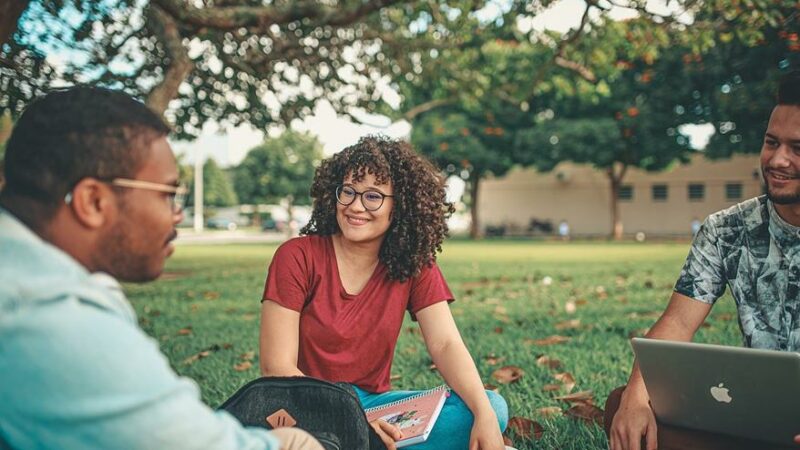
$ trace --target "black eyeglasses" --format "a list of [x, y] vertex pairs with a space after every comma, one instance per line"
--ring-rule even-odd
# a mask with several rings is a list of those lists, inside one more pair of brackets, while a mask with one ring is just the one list
[[337, 202], [345, 206], [351, 205], [355, 200], [357, 196], [361, 196], [361, 202], [365, 209], [369, 211], [375, 211], [381, 208], [386, 197], [395, 197], [391, 195], [384, 194], [376, 190], [367, 190], [363, 192], [359, 192], [349, 186], [343, 186], [341, 185], [336, 187], [336, 194]]

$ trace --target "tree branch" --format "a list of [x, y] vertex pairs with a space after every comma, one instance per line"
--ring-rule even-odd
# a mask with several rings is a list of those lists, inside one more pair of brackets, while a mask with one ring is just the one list
[[[554, 56], [554, 63], [560, 67], [575, 71], [583, 78], [592, 83], [596, 82], [596, 78], [592, 71], [576, 62], [567, 60], [563, 55], [566, 46], [576, 41], [589, 21], [589, 14], [591, 7], [596, 6], [595, 1], [587, 1], [586, 5], [579, 24], [576, 28], [572, 29], [568, 37], [558, 42]], [[543, 80], [546, 74], [546, 64], [538, 72], [534, 79], [533, 84], [537, 85]]]
[[169, 61], [162, 81], [151, 90], [147, 96], [146, 103], [149, 107], [158, 113], [162, 115], [167, 108], [170, 100], [177, 97], [179, 87], [193, 69], [193, 64], [184, 48], [178, 26], [174, 19], [156, 4], [151, 4], [147, 11], [149, 26], [163, 45]]
[[416, 117], [421, 114], [429, 111], [439, 107], [448, 105], [455, 104], [457, 100], [453, 97], [445, 99], [438, 99], [429, 101], [416, 106], [412, 108], [403, 115], [403, 118], [409, 121], [411, 121]]
[[598, 80], [597, 79], [593, 72], [588, 68], [576, 62], [572, 61], [566, 59], [561, 56], [556, 56], [554, 60], [555, 64], [560, 67], [568, 69], [573, 71], [589, 82], [594, 83]]
[[178, 0], [152, 0], [152, 4], [157, 4], [178, 21], [194, 27], [206, 27], [222, 30], [227, 30], [245, 27], [262, 31], [274, 24], [284, 24], [304, 19], [317, 19], [317, 25], [326, 25], [339, 26], [351, 24], [359, 19], [387, 6], [397, 3], [404, 0], [376, 0], [364, 2], [355, 8], [345, 9], [329, 7], [314, 1], [290, 2], [291, 6], [284, 8], [280, 8], [273, 6], [224, 6], [204, 8], [198, 8], [189, 3]]
[[29, 0], [0, 0], [0, 48], [5, 44], [10, 41], [17, 28], [18, 20], [29, 4]]

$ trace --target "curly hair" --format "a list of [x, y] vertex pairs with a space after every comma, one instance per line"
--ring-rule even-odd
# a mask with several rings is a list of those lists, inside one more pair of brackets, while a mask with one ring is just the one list
[[419, 274], [422, 268], [434, 262], [444, 240], [448, 235], [447, 218], [456, 210], [446, 199], [445, 181], [440, 171], [429, 161], [415, 152], [409, 143], [380, 136], [368, 136], [360, 139], [358, 143], [323, 161], [316, 171], [310, 194], [313, 199], [313, 209], [310, 221], [301, 231], [302, 235], [332, 235], [340, 232], [336, 216], [337, 201], [335, 191], [350, 174], [355, 182], [363, 180], [368, 171], [379, 184], [392, 182], [394, 194], [393, 218], [379, 252], [379, 260], [388, 267], [388, 278], [402, 282]]

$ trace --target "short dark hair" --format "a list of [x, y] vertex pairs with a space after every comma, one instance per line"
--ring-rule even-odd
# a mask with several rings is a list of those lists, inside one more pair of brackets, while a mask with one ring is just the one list
[[69, 191], [83, 178], [90, 177], [109, 179], [116, 177], [131, 177], [137, 172], [146, 156], [141, 150], [149, 140], [168, 134], [169, 128], [159, 116], [143, 104], [121, 91], [89, 86], [79, 86], [53, 91], [31, 103], [16, 122], [6, 148], [4, 171], [5, 181], [2, 196], [21, 197], [36, 204], [37, 213], [36, 222], [52, 216]]
[[780, 105], [800, 106], [800, 70], [794, 70], [782, 76], [779, 83], [777, 103]]

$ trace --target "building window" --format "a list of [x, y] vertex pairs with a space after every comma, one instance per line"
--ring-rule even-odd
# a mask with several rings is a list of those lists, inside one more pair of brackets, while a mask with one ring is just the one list
[[742, 195], [743, 187], [741, 183], [727, 183], [725, 187], [726, 197], [727, 200], [738, 200], [742, 199], [743, 193]]
[[652, 197], [653, 201], [666, 201], [668, 198], [668, 186], [664, 184], [654, 184], [652, 187]]
[[701, 183], [693, 183], [688, 185], [688, 199], [691, 201], [702, 201], [705, 196], [705, 185]]
[[623, 185], [619, 187], [618, 196], [618, 200], [628, 201], [632, 200], [634, 193], [632, 185]]

